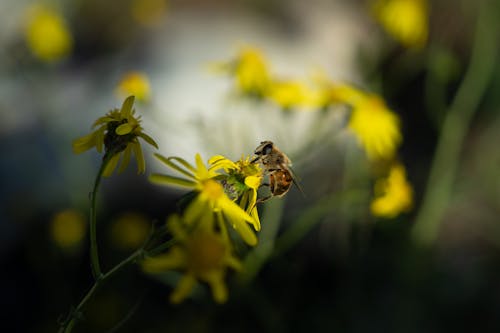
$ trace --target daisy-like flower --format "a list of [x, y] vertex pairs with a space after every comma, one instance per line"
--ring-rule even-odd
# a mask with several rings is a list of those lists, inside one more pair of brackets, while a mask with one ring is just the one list
[[141, 146], [138, 139], [139, 137], [156, 148], [158, 147], [155, 141], [145, 133], [140, 125], [140, 117], [135, 116], [135, 110], [132, 109], [134, 101], [134, 96], [129, 96], [124, 102], [120, 110], [116, 109], [112, 110], [102, 117], [98, 118], [93, 125], [94, 131], [86, 136], [74, 140], [73, 145], [73, 151], [78, 154], [95, 147], [100, 154], [105, 148], [105, 153], [104, 157], [109, 159], [103, 172], [103, 176], [110, 176], [113, 172], [118, 164], [121, 156], [123, 156], [119, 170], [121, 173], [129, 163], [132, 152], [135, 156], [138, 167], [138, 173], [144, 173], [145, 169], [145, 162]]
[[373, 11], [375, 16], [387, 32], [397, 40], [407, 47], [414, 47], [419, 48], [424, 46], [427, 41], [428, 35], [428, 5], [427, 0], [375, 0], [373, 3]]
[[250, 161], [250, 157], [242, 158], [235, 162], [228, 159], [223, 156], [218, 155], [212, 157], [209, 161], [211, 171], [214, 170], [222, 169], [226, 172], [227, 176], [224, 180], [224, 185], [225, 191], [231, 199], [236, 200], [241, 208], [245, 210], [254, 220], [254, 226], [256, 231], [260, 231], [260, 221], [256, 204], [257, 200], [257, 191], [262, 183], [263, 177], [263, 173], [261, 168], [258, 163], [253, 163]]
[[25, 28], [25, 36], [27, 44], [32, 53], [38, 58], [43, 61], [52, 62], [59, 60], [70, 53], [73, 45], [73, 39], [66, 23], [60, 13], [49, 7], [40, 5], [35, 5], [28, 8], [28, 13], [27, 22]]
[[213, 64], [212, 68], [219, 72], [228, 73], [235, 78], [237, 89], [245, 95], [260, 97], [264, 96], [270, 82], [270, 77], [267, 62], [260, 50], [250, 47], [244, 47], [235, 58], [227, 62]]
[[374, 216], [388, 218], [392, 218], [404, 212], [408, 212], [413, 207], [413, 190], [411, 185], [406, 178], [406, 172], [404, 166], [399, 163], [395, 163], [391, 168], [387, 177], [377, 180], [375, 184], [375, 198], [371, 204], [371, 211]]
[[[208, 169], [203, 162], [199, 154], [195, 155], [196, 167], [179, 157], [171, 157], [167, 158], [155, 153], [155, 155], [158, 159], [169, 167], [183, 174], [186, 178], [181, 178], [168, 175], [158, 174], [152, 174], [149, 179], [154, 183], [179, 186], [190, 189], [196, 192], [196, 196], [186, 209], [184, 219], [188, 223], [195, 224], [203, 216], [209, 214], [214, 214], [219, 216], [220, 219], [225, 218], [238, 233], [247, 244], [253, 246], [257, 244], [257, 237], [248, 224], [252, 224], [256, 231], [261, 227], [255, 219], [242, 209], [239, 205], [229, 198], [219, 180], [226, 178], [224, 175], [217, 173], [215, 169]], [[222, 223], [221, 227], [226, 226]]]
[[125, 74], [120, 81], [117, 87], [117, 94], [120, 96], [128, 96], [133, 95], [137, 100], [145, 102], [149, 100], [151, 92], [149, 80], [146, 74], [141, 72], [136, 71], [132, 71]]
[[220, 234], [216, 233], [212, 227], [214, 214], [204, 214], [197, 228], [190, 232], [183, 226], [191, 222], [183, 221], [180, 216], [175, 215], [169, 218], [168, 225], [177, 243], [170, 249], [168, 253], [151, 258], [147, 258], [142, 265], [143, 270], [148, 273], [159, 273], [170, 270], [176, 270], [185, 272], [170, 297], [171, 303], [180, 303], [189, 295], [198, 280], [208, 283], [211, 289], [214, 300], [219, 303], [224, 303], [228, 297], [228, 292], [224, 280], [228, 268], [239, 270], [242, 266], [240, 262], [232, 253], [232, 248], [229, 242]]
[[348, 125], [349, 129], [354, 133], [360, 144], [366, 152], [370, 160], [378, 160], [380, 159], [389, 160], [393, 158], [399, 145], [402, 141], [402, 137], [399, 126], [399, 117], [388, 108], [385, 103], [379, 96], [372, 94], [364, 94], [362, 98], [357, 99], [351, 104], [352, 110]]

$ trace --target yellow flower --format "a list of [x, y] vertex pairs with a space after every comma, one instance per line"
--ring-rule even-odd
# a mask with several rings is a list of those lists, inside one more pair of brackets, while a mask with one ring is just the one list
[[262, 169], [258, 163], [252, 163], [249, 157], [242, 157], [239, 161], [234, 162], [220, 155], [215, 155], [209, 161], [211, 171], [212, 170], [224, 169], [228, 176], [224, 181], [225, 192], [230, 196], [230, 198], [238, 201], [240, 207], [246, 211], [255, 221], [254, 226], [256, 231], [260, 231], [261, 226], [256, 204], [257, 200], [257, 191], [262, 183], [263, 177]]
[[71, 34], [62, 16], [56, 11], [48, 7], [41, 5], [34, 5], [28, 9], [28, 19], [25, 28], [25, 36], [27, 44], [32, 53], [38, 58], [43, 61], [52, 62], [59, 60], [71, 52], [73, 41]]
[[83, 214], [78, 211], [70, 209], [68, 209], [57, 213], [52, 219], [51, 224], [51, 234], [54, 241], [60, 248], [67, 249], [79, 245], [82, 241], [86, 232], [86, 220]]
[[422, 47], [426, 44], [428, 36], [428, 7], [427, 0], [376, 0], [373, 4], [373, 9], [375, 16], [388, 33], [407, 47]]
[[366, 94], [361, 98], [356, 100], [352, 105], [352, 110], [348, 125], [349, 129], [354, 133], [360, 144], [366, 152], [369, 159], [374, 160], [385, 159], [389, 160], [393, 158], [399, 145], [402, 141], [402, 137], [399, 126], [399, 119], [397, 115], [387, 108], [386, 104], [379, 96], [371, 94]]
[[132, 71], [125, 74], [120, 81], [117, 88], [117, 94], [123, 97], [134, 95], [136, 99], [140, 101], [148, 101], [151, 93], [149, 80], [146, 74], [136, 71]]
[[187, 178], [181, 178], [160, 174], [152, 174], [149, 179], [155, 183], [170, 185], [176, 185], [194, 190], [197, 194], [196, 196], [186, 209], [184, 219], [191, 224], [197, 222], [200, 218], [208, 213], [218, 215], [225, 218], [238, 233], [247, 244], [253, 246], [257, 244], [257, 239], [254, 233], [248, 225], [248, 223], [252, 224], [257, 231], [258, 226], [255, 220], [227, 196], [222, 185], [217, 180], [221, 175], [212, 169], [208, 169], [203, 162], [200, 155], [196, 153], [196, 168], [180, 157], [171, 157], [167, 158], [155, 153], [155, 155], [158, 159], [171, 168], [183, 174]]
[[234, 77], [236, 81], [237, 89], [241, 92], [245, 94], [258, 97], [262, 97], [265, 93], [270, 82], [270, 77], [267, 63], [262, 53], [258, 49], [250, 47], [244, 47], [236, 57], [228, 62], [214, 64], [212, 67], [218, 71], [228, 73]]
[[302, 82], [295, 80], [274, 80], [269, 86], [267, 90], [266, 95], [269, 99], [284, 109], [290, 109], [296, 107], [305, 107], [314, 105], [314, 97], [312, 90]]
[[387, 218], [392, 218], [404, 212], [408, 212], [413, 207], [413, 190], [411, 184], [407, 181], [405, 169], [403, 165], [396, 163], [390, 169], [388, 177], [376, 181], [375, 186], [375, 198], [372, 202], [371, 207], [371, 213], [375, 216]]
[[184, 272], [184, 275], [169, 298], [172, 303], [180, 303], [189, 295], [198, 280], [208, 283], [211, 288], [214, 300], [219, 303], [224, 303], [228, 297], [228, 292], [224, 280], [228, 268], [241, 269], [241, 264], [237, 258], [232, 255], [232, 249], [229, 243], [211, 227], [214, 223], [212, 214], [206, 214], [201, 217], [206, 221], [201, 221], [196, 229], [190, 233], [186, 233], [183, 227], [181, 218], [176, 215], [169, 218], [168, 225], [178, 243], [171, 248], [168, 253], [151, 258], [147, 258], [142, 265], [144, 271], [150, 273], [160, 273], [169, 270], [179, 270]]
[[121, 249], [135, 249], [141, 246], [148, 236], [150, 229], [150, 223], [143, 214], [128, 212], [119, 216], [119, 218], [113, 223], [111, 231], [111, 240], [115, 246]]
[[83, 137], [77, 139], [73, 141], [73, 149], [74, 153], [81, 153], [95, 147], [99, 153], [105, 146], [105, 157], [109, 158], [103, 172], [103, 176], [110, 176], [115, 169], [122, 155], [123, 157], [119, 171], [122, 172], [128, 164], [132, 153], [135, 155], [138, 167], [138, 173], [144, 173], [145, 169], [145, 162], [138, 136], [157, 149], [158, 147], [155, 141], [145, 133], [140, 125], [140, 117], [135, 117], [135, 112], [132, 108], [134, 101], [134, 97], [130, 96], [124, 102], [120, 110], [116, 109], [109, 112], [104, 116], [97, 119], [93, 126], [96, 130]]

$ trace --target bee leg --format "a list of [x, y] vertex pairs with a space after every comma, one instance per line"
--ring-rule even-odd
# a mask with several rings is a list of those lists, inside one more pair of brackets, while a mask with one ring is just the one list
[[263, 198], [260, 198], [256, 200], [256, 204], [265, 202], [272, 198], [273, 196], [274, 195], [270, 195]]

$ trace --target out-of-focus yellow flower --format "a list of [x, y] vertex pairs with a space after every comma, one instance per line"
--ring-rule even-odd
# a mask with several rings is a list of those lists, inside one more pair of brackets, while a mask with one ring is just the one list
[[267, 62], [260, 50], [250, 47], [244, 47], [235, 58], [227, 62], [212, 64], [212, 68], [217, 72], [229, 73], [231, 75], [235, 78], [238, 91], [251, 96], [262, 97], [266, 92], [270, 82], [270, 77]]
[[256, 204], [257, 200], [257, 191], [262, 183], [263, 177], [263, 171], [258, 163], [252, 163], [249, 157], [242, 157], [239, 161], [234, 162], [220, 155], [215, 155], [209, 161], [211, 171], [212, 170], [224, 169], [228, 176], [224, 181], [224, 185], [225, 191], [231, 199], [236, 200], [241, 208], [245, 210], [255, 221], [254, 226], [256, 231], [260, 231], [260, 221]]
[[160, 23], [162, 19], [165, 15], [167, 11], [168, 5], [166, 0], [132, 0], [131, 6], [131, 10], [132, 18], [137, 22], [145, 26], [154, 26]]
[[117, 87], [117, 94], [121, 97], [134, 96], [137, 100], [145, 102], [149, 100], [151, 92], [149, 79], [146, 74], [141, 72], [136, 71], [132, 71], [125, 74], [121, 79]]
[[247, 244], [253, 246], [257, 244], [257, 239], [254, 233], [248, 225], [248, 223], [252, 224], [255, 229], [260, 228], [256, 221], [233, 201], [226, 194], [223, 187], [216, 179], [219, 175], [214, 169], [208, 169], [203, 162], [200, 155], [196, 153], [196, 168], [185, 160], [178, 157], [173, 157], [167, 158], [155, 153], [155, 155], [158, 159], [171, 168], [183, 174], [187, 178], [181, 178], [160, 174], [152, 174], [149, 179], [155, 183], [169, 185], [174, 185], [192, 189], [197, 192], [196, 196], [186, 209], [184, 219], [190, 223], [194, 223], [199, 220], [202, 216], [215, 213], [225, 218], [238, 233]]
[[407, 47], [422, 47], [426, 44], [428, 36], [428, 5], [427, 0], [375, 0], [373, 4], [373, 9], [375, 16], [387, 32]]
[[52, 62], [59, 60], [70, 53], [73, 45], [73, 41], [72, 36], [61, 14], [53, 9], [43, 5], [34, 5], [28, 9], [28, 15], [25, 27], [25, 36], [27, 44], [32, 53], [38, 58], [43, 61]]
[[371, 211], [374, 216], [388, 218], [392, 218], [404, 212], [408, 212], [413, 207], [413, 190], [411, 185], [406, 178], [406, 172], [404, 166], [396, 162], [390, 169], [388, 177], [376, 181], [375, 186], [375, 198], [372, 202], [371, 207]]
[[68, 209], [57, 213], [52, 219], [51, 224], [51, 234], [52, 238], [57, 245], [62, 248], [65, 249], [71, 248], [79, 245], [82, 241], [86, 233], [86, 220], [83, 214], [78, 211], [72, 209]]
[[352, 105], [352, 110], [348, 126], [355, 135], [367, 154], [369, 159], [374, 160], [384, 159], [389, 160], [393, 158], [399, 145], [402, 141], [402, 137], [399, 126], [399, 119], [397, 115], [387, 108], [386, 104], [379, 96], [371, 94], [367, 94]]
[[151, 258], [147, 258], [142, 265], [143, 270], [148, 273], [159, 273], [170, 270], [179, 270], [185, 273], [170, 297], [171, 303], [180, 303], [190, 294], [197, 280], [208, 283], [211, 288], [214, 300], [219, 303], [224, 303], [228, 297], [228, 292], [224, 280], [228, 268], [241, 269], [241, 264], [237, 258], [232, 255], [232, 249], [229, 242], [212, 228], [214, 216], [213, 214], [205, 214], [196, 229], [188, 234], [184, 229], [181, 218], [176, 215], [169, 218], [168, 225], [178, 243], [171, 248], [168, 253]]
[[302, 82], [297, 80], [275, 80], [270, 83], [266, 93], [266, 96], [272, 101], [281, 107], [286, 110], [296, 107], [305, 107], [314, 105], [315, 100], [315, 96], [312, 90]]
[[105, 146], [105, 154], [110, 158], [103, 172], [103, 176], [110, 176], [117, 166], [121, 156], [123, 156], [119, 172], [123, 172], [130, 160], [132, 153], [135, 155], [138, 167], [138, 173], [144, 173], [145, 169], [145, 162], [140, 143], [138, 139], [140, 137], [148, 143], [158, 149], [158, 147], [155, 141], [145, 133], [140, 125], [140, 117], [135, 117], [135, 109], [133, 110], [134, 97], [130, 96], [124, 102], [120, 110], [116, 109], [109, 112], [104, 116], [97, 119], [93, 126], [96, 130], [89, 134], [73, 141], [73, 151], [78, 154], [95, 147], [99, 153]]
[[118, 217], [114, 223], [111, 230], [111, 238], [114, 245], [119, 248], [124, 250], [135, 249], [142, 245], [148, 236], [150, 228], [150, 224], [148, 220], [144, 215], [138, 213], [128, 212]]

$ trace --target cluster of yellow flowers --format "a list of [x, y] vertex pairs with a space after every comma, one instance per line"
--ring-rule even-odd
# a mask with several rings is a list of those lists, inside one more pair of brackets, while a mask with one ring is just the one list
[[[388, 169], [388, 174], [392, 175], [395, 170], [403, 169], [401, 181], [387, 181], [384, 192], [380, 190], [381, 185], [377, 186], [375, 203], [372, 207], [372, 212], [375, 216], [386, 217], [392, 217], [410, 209], [413, 199], [411, 187], [405, 177], [404, 167], [397, 160], [397, 151], [402, 141], [399, 116], [389, 109], [384, 100], [378, 95], [364, 91], [352, 85], [341, 83], [332, 82], [322, 74], [315, 78], [315, 89], [298, 80], [287, 80], [273, 79], [264, 56], [257, 48], [247, 47], [241, 50], [235, 58], [226, 62], [219, 64], [218, 68], [233, 76], [236, 84], [236, 88], [242, 95], [269, 99], [286, 110], [296, 109], [306, 106], [321, 110], [326, 110], [332, 106], [346, 105], [351, 111], [347, 125], [348, 130], [355, 136], [360, 146], [366, 153], [368, 160], [372, 162], [393, 161]], [[384, 202], [385, 209], [375, 208], [381, 206], [380, 202]]]
[[214, 300], [220, 303], [226, 301], [228, 292], [223, 280], [229, 267], [239, 271], [242, 264], [234, 252], [233, 242], [237, 241], [236, 235], [249, 246], [255, 246], [257, 242], [256, 232], [260, 230], [260, 222], [256, 206], [257, 198], [257, 190], [261, 184], [263, 175], [260, 166], [246, 158], [234, 162], [220, 155], [210, 157], [207, 167], [198, 153], [195, 158], [195, 166], [178, 157], [166, 157], [156, 154], [157, 158], [170, 168], [186, 176], [181, 178], [163, 174], [152, 174], [149, 179], [155, 183], [178, 186], [191, 190], [194, 197], [181, 215], [171, 216], [168, 220], [168, 227], [177, 243], [166, 254], [146, 259], [143, 264], [144, 271], [154, 274], [168, 270], [181, 270], [185, 273], [170, 298], [171, 302], [176, 303], [180, 302], [188, 296], [197, 280], [210, 284]]

